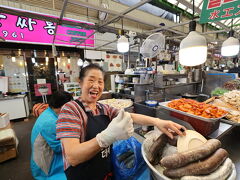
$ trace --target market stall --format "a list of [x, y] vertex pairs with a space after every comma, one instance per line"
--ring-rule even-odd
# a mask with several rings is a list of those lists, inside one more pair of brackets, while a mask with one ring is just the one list
[[[240, 147], [230, 147], [223, 139], [239, 131], [240, 117], [240, 72], [239, 39], [240, 5], [239, 0], [151, 0], [94, 0], [63, 1], [49, 0], [34, 1], [14, 0], [10, 1], [2, 0], [0, 4], [1, 11], [0, 21], [0, 117], [8, 116], [11, 121], [7, 123], [0, 118], [0, 127], [9, 129], [10, 125], [22, 120], [26, 123], [36, 121], [36, 117], [31, 116], [32, 108], [35, 104], [43, 105], [49, 107], [48, 103], [53, 93], [63, 91], [70, 93], [74, 100], [81, 100], [84, 92], [88, 89], [89, 93], [83, 95], [95, 99], [93, 104], [87, 99], [93, 111], [97, 113], [96, 102], [106, 104], [104, 112], [111, 116], [117, 115], [117, 109], [123, 109], [127, 112], [140, 114], [148, 116], [157, 121], [160, 119], [178, 123], [188, 129], [186, 138], [179, 136], [174, 142], [151, 125], [140, 125], [134, 124], [134, 136], [138, 141], [130, 139], [120, 148], [122, 155], [116, 154], [115, 162], [120, 170], [126, 170], [126, 174], [118, 175], [121, 180], [141, 175], [135, 168], [134, 162], [138, 162], [149, 176], [144, 179], [152, 179], [211, 180], [232, 180], [240, 178], [239, 157], [234, 157]], [[9, 157], [14, 158], [17, 154], [17, 140], [14, 133], [10, 132], [10, 138], [5, 142], [6, 138], [0, 130], [0, 148], [0, 159], [7, 160], [6, 153], [10, 153]], [[89, 87], [82, 83], [84, 79], [89, 74], [81, 70], [91, 64], [97, 65], [97, 81], [90, 79], [87, 83]], [[80, 135], [81, 130], [88, 127], [86, 123], [79, 129], [79, 123], [71, 129], [78, 129], [75, 138], [79, 136], [85, 143], [84, 133]], [[80, 111], [78, 118], [71, 116], [69, 124], [76, 120], [88, 122], [82, 114], [86, 111]], [[102, 152], [102, 156], [108, 156], [111, 146], [105, 150], [100, 145]], [[27, 132], [29, 137], [32, 129], [25, 130], [20, 133]], [[229, 137], [234, 139], [234, 145], [238, 144], [237, 137]], [[126, 148], [128, 144], [134, 146], [134, 150]], [[80, 72], [85, 75], [79, 80]], [[20, 149], [22, 144], [30, 144], [20, 141]], [[31, 179], [28, 175], [22, 179]], [[96, 87], [91, 90], [90, 85]], [[82, 108], [80, 103], [78, 110]], [[6, 179], [12, 179], [6, 175]]]

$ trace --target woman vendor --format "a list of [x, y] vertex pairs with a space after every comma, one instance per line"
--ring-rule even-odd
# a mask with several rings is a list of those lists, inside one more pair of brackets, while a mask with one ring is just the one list
[[74, 101], [69, 102], [64, 105], [58, 118], [57, 125], [57, 138], [61, 140], [63, 151], [65, 173], [68, 179], [73, 180], [100, 180], [111, 179], [112, 174], [110, 156], [112, 143], [116, 141], [116, 140], [127, 139], [133, 135], [133, 123], [144, 125], [153, 125], [171, 138], [173, 138], [173, 131], [180, 135], [185, 135], [179, 130], [186, 127], [184, 127], [171, 121], [161, 120], [159, 118], [155, 118], [139, 114], [125, 112], [97, 102], [101, 96], [104, 88], [104, 72], [98, 65], [90, 64], [82, 69], [79, 76], [81, 89], [82, 91], [81, 97]]

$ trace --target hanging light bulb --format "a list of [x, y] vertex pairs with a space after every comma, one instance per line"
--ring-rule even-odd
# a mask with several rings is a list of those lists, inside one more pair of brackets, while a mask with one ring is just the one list
[[89, 62], [85, 60], [83, 64], [83, 67], [85, 67], [89, 65]]
[[37, 55], [37, 51], [35, 49], [33, 52], [33, 55], [36, 59]]
[[118, 53], [119, 52], [124, 53], [129, 51], [129, 42], [128, 38], [123, 35], [118, 39], [117, 46]]
[[101, 59], [100, 64], [99, 62], [100, 67], [103, 67], [103, 61], [105, 60]]
[[35, 57], [33, 55], [31, 58], [33, 64], [36, 63]]
[[77, 62], [78, 67], [79, 66], [83, 66], [83, 61], [80, 57]]
[[57, 57], [57, 62], [60, 63], [60, 59], [61, 61], [59, 54]]
[[234, 32], [232, 29], [229, 33], [229, 38], [223, 42], [221, 50], [221, 55], [224, 56], [234, 56], [238, 54], [239, 52], [240, 45], [239, 44], [239, 40], [233, 37], [234, 33]]
[[16, 62], [16, 57], [14, 52], [12, 50], [11, 57], [12, 62]]
[[68, 62], [69, 65], [71, 62], [70, 56], [69, 55], [67, 60]]
[[118, 52], [124, 53], [129, 51], [129, 39], [124, 35], [124, 31], [123, 30], [119, 30], [119, 38], [117, 42], [117, 48]]
[[196, 29], [196, 21], [191, 21], [189, 25], [190, 32], [187, 37], [182, 40], [180, 44], [179, 59], [181, 65], [188, 66], [196, 66], [204, 63], [207, 59], [207, 43], [206, 38], [195, 31]]
[[207, 59], [207, 42], [205, 37], [196, 32], [196, 21], [194, 20], [195, 10], [195, 0], [193, 0], [193, 9], [192, 7], [193, 12], [192, 16], [192, 20], [189, 24], [189, 33], [187, 37], [182, 40], [180, 44], [179, 57], [179, 61], [181, 65], [188, 66], [196, 66], [204, 63]]
[[49, 59], [49, 55], [47, 51], [45, 49], [45, 54], [46, 58], [45, 56], [46, 65], [48, 65]]
[[[32, 56], [31, 54], [31, 60], [34, 65], [36, 62], [35, 56], [36, 58], [35, 54], [36, 56], [36, 52], [35, 49], [32, 53], [31, 51]], [[35, 51], [35, 52], [34, 53], [34, 51]]]
[[21, 49], [18, 49], [18, 56], [21, 56]]
[[16, 57], [14, 56], [11, 57], [12, 61], [12, 62], [16, 62]]

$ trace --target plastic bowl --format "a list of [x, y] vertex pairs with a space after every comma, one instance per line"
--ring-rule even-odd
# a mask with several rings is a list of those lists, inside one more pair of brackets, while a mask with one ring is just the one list
[[158, 105], [158, 102], [154, 100], [149, 100], [145, 101], [145, 103], [147, 106], [154, 107]]

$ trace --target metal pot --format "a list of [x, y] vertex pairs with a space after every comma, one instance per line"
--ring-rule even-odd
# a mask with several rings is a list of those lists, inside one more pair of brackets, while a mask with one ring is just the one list
[[200, 96], [197, 94], [193, 94], [185, 93], [181, 95], [182, 97], [183, 98], [196, 99]]
[[192, 94], [186, 93], [181, 95], [182, 97], [183, 98], [194, 99], [200, 102], [202, 102], [209, 98], [209, 96], [205, 94]]

